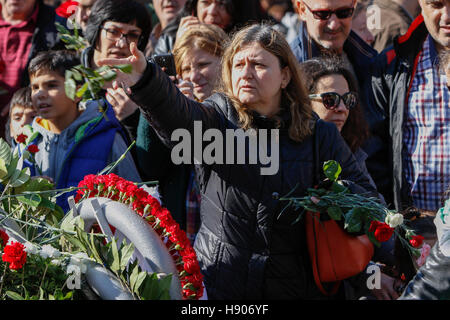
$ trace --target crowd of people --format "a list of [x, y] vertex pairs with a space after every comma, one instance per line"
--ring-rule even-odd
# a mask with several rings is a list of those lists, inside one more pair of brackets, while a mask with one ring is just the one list
[[[434, 219], [448, 197], [450, 186], [450, 162], [446, 152], [450, 143], [450, 31], [450, 0], [80, 0], [76, 1], [0, 0], [0, 134], [14, 149], [20, 145], [26, 124], [39, 133], [32, 143], [38, 147], [31, 167], [33, 174], [49, 178], [58, 189], [78, 185], [85, 175], [97, 173], [120, 157], [132, 142], [137, 143], [112, 172], [135, 182], [157, 181], [161, 200], [194, 245], [200, 263], [208, 298], [213, 299], [437, 299], [450, 298], [450, 258], [441, 252]], [[336, 295], [326, 296], [315, 285], [306, 245], [304, 221], [294, 222], [297, 216], [292, 206], [279, 218], [286, 205], [279, 200], [280, 195], [303, 196], [323, 178], [317, 169], [325, 160], [336, 160], [342, 167], [342, 177], [353, 191], [377, 198], [380, 203], [403, 214], [409, 224], [433, 249], [427, 259], [437, 268], [425, 264], [423, 268], [399, 246], [395, 238], [376, 249], [371, 263], [381, 266], [381, 288], [369, 289], [366, 284], [369, 275], [365, 272], [345, 280]], [[276, 139], [279, 157], [278, 171], [270, 175], [262, 175], [261, 170], [265, 165], [260, 152], [257, 163], [200, 162], [195, 145], [182, 164], [174, 161], [174, 132], [183, 128], [194, 138], [198, 132], [197, 123], [201, 123], [201, 136], [211, 128], [227, 135], [228, 130], [277, 129]], [[131, 63], [133, 69], [130, 75], [118, 71], [116, 80], [106, 83], [96, 99], [81, 102], [81, 97], [68, 98], [65, 87], [66, 72], [77, 65], [92, 69]], [[86, 42], [81, 51], [66, 49], [54, 24], [76, 25]], [[68, 212], [68, 193], [58, 198], [58, 204]], [[247, 160], [256, 151], [247, 146], [241, 152]], [[230, 148], [223, 147], [223, 153], [230, 154]]]

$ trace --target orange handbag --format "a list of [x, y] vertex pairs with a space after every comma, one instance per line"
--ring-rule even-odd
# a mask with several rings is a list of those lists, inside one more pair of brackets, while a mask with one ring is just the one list
[[[320, 221], [320, 213], [316, 212], [306, 212], [305, 222], [306, 224], [306, 233], [308, 250], [312, 265], [314, 279], [320, 291], [326, 295], [331, 295], [336, 293], [342, 280], [358, 274], [364, 270], [373, 256], [374, 248], [367, 235], [353, 236], [347, 233], [332, 219], [325, 221]], [[331, 283], [334, 282], [334, 284], [329, 292], [323, 288], [322, 283]]]

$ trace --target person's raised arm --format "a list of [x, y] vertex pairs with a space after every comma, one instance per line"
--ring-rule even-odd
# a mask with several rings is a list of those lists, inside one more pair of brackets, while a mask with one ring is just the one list
[[142, 113], [161, 138], [164, 144], [170, 147], [173, 146], [171, 139], [172, 133], [177, 129], [186, 129], [193, 137], [196, 120], [200, 122], [204, 131], [210, 128], [224, 128], [224, 117], [219, 115], [219, 112], [214, 108], [187, 98], [157, 64], [152, 61], [147, 61], [143, 53], [139, 51], [134, 43], [130, 43], [130, 47], [131, 57], [116, 59], [103, 59], [99, 61], [99, 65], [107, 65], [112, 66], [116, 65], [131, 64], [133, 69], [132, 74], [125, 74], [119, 71], [116, 80], [124, 83], [125, 91], [130, 97], [140, 108]]

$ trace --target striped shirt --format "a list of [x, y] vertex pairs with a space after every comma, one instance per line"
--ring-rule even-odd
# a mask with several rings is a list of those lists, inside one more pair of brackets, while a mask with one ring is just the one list
[[408, 99], [408, 104], [405, 110], [405, 119], [403, 127], [403, 139], [404, 145], [403, 154], [406, 178], [409, 183], [414, 206], [420, 209], [435, 211], [441, 207], [443, 194], [450, 185], [450, 119], [449, 90], [446, 85], [446, 76], [438, 71], [437, 56], [432, 37], [428, 36], [418, 57], [416, 72], [413, 78]]

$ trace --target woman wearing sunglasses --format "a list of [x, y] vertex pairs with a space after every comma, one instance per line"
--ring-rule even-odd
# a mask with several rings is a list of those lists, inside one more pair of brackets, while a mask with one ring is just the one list
[[[323, 120], [334, 123], [349, 147], [363, 172], [368, 176], [371, 184], [375, 188], [375, 184], [367, 170], [365, 162], [367, 155], [360, 147], [369, 136], [368, 129], [359, 101], [357, 92], [358, 88], [354, 76], [344, 66], [342, 60], [336, 57], [312, 59], [301, 64], [301, 70], [304, 74], [305, 85], [310, 97], [313, 111]], [[400, 295], [393, 289], [398, 283], [396, 279], [385, 274], [382, 268], [381, 279], [381, 289], [368, 292], [360, 291], [354, 287], [360, 285], [356, 282], [348, 281], [346, 287], [347, 299], [358, 299], [362, 295], [371, 299], [375, 298], [381, 300], [397, 299]], [[393, 266], [395, 263], [393, 254], [394, 238], [382, 244], [380, 248], [376, 248], [372, 260], [383, 263], [387, 266]], [[385, 204], [383, 196], [378, 194], [381, 201]]]
[[370, 179], [371, 183], [375, 188], [375, 184], [368, 172], [365, 163], [367, 155], [361, 148], [361, 146], [369, 136], [368, 126], [359, 103], [358, 90], [354, 76], [344, 66], [342, 60], [337, 58], [331, 58], [311, 59], [301, 64], [301, 68], [305, 75], [305, 85], [310, 95], [311, 103], [313, 110], [319, 117], [325, 121], [334, 123], [353, 153], [361, 168]]

